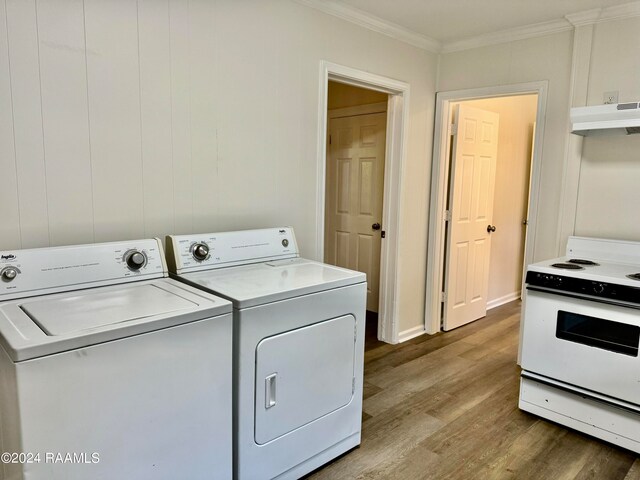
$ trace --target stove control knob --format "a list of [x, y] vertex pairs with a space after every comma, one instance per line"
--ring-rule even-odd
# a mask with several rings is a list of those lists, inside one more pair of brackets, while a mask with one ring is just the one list
[[594, 293], [599, 294], [603, 293], [605, 289], [605, 285], [601, 283], [600, 283], [593, 285], [593, 289]]
[[6, 282], [10, 282], [15, 279], [18, 273], [17, 269], [16, 269], [12, 267], [7, 267], [2, 270], [1, 275], [2, 280]]
[[195, 259], [199, 261], [203, 261], [208, 257], [209, 253], [209, 248], [207, 244], [205, 243], [196, 243], [192, 248], [192, 254]]
[[128, 267], [133, 271], [137, 271], [143, 267], [146, 263], [147, 259], [145, 254], [137, 250], [133, 250], [126, 255], [125, 260]]

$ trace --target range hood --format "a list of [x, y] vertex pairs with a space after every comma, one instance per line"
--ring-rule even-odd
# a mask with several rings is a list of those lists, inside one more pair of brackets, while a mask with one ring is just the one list
[[572, 126], [572, 133], [583, 136], [604, 135], [627, 135], [640, 133], [640, 105], [637, 101], [631, 103], [609, 104], [593, 106], [571, 108], [570, 115]]

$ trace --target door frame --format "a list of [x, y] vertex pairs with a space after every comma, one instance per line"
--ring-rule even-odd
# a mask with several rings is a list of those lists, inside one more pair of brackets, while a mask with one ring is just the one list
[[319, 73], [317, 166], [316, 213], [316, 260], [324, 261], [326, 169], [328, 106], [328, 80], [386, 93], [389, 95], [387, 106], [386, 142], [382, 222], [387, 237], [381, 243], [380, 266], [380, 282], [378, 320], [378, 339], [393, 344], [399, 342], [398, 323], [398, 306], [397, 296], [399, 253], [399, 235], [401, 223], [400, 206], [401, 206], [402, 174], [407, 152], [410, 84], [390, 78], [349, 67], [321, 60]]
[[442, 287], [444, 274], [446, 221], [445, 216], [447, 198], [449, 191], [450, 146], [451, 103], [470, 100], [531, 94], [537, 94], [536, 131], [533, 141], [534, 151], [530, 172], [530, 183], [524, 258], [525, 265], [532, 263], [534, 256], [534, 249], [538, 220], [538, 204], [540, 192], [540, 180], [548, 85], [548, 81], [539, 81], [518, 84], [441, 92], [436, 94], [436, 107], [429, 221], [429, 232], [427, 258], [427, 268], [424, 327], [427, 334], [435, 334], [441, 330], [441, 309]]

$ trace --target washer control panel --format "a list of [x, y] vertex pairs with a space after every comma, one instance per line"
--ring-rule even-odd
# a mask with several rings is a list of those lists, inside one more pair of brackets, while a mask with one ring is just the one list
[[292, 227], [277, 228], [192, 235], [168, 236], [166, 241], [168, 262], [170, 271], [177, 273], [262, 262], [299, 257], [299, 252]]
[[166, 265], [161, 244], [158, 239], [130, 241], [61, 247], [56, 247], [0, 252], [0, 301], [17, 298], [110, 284], [124, 283], [141, 279], [160, 278], [167, 275]]

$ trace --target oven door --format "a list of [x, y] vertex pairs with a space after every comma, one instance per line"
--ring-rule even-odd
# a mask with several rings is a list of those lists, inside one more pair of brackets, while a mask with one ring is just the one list
[[638, 354], [640, 339], [640, 309], [593, 300], [536, 290], [529, 287], [525, 304], [522, 355], [522, 369], [579, 387], [636, 404], [640, 404], [640, 358]]

